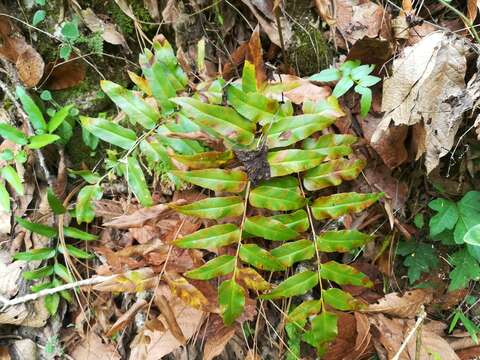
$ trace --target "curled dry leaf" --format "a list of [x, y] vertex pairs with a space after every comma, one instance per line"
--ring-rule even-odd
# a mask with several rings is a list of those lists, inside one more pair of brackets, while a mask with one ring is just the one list
[[82, 17], [87, 27], [93, 32], [100, 32], [104, 41], [111, 44], [116, 45], [121, 45], [127, 48], [128, 47], [125, 39], [123, 35], [117, 30], [115, 25], [109, 22], [107, 22], [101, 19], [89, 8], [85, 9], [87, 10], [82, 10]]
[[166, 212], [170, 210], [168, 204], [160, 204], [147, 208], [143, 208], [133, 212], [133, 213], [120, 216], [113, 220], [103, 224], [103, 226], [116, 228], [119, 229], [124, 229], [143, 226], [146, 222], [152, 220], [157, 219]]
[[[25, 86], [30, 87], [36, 86], [39, 82], [43, 75], [45, 65], [43, 60], [39, 53], [29, 44], [27, 43], [17, 27], [5, 16], [0, 16], [0, 38], [1, 42], [0, 47], [0, 57], [1, 57], [15, 64], [19, 77]], [[0, 7], [0, 11], [3, 11], [3, 7]]]
[[411, 318], [417, 316], [422, 305], [429, 304], [433, 299], [432, 292], [425, 289], [416, 289], [407, 292], [402, 296], [397, 293], [391, 293], [386, 295], [375, 304], [371, 304], [366, 308], [360, 311], [366, 313], [380, 313], [405, 318]]
[[228, 327], [224, 325], [223, 321], [219, 315], [213, 314], [210, 318], [207, 324], [207, 330], [205, 336], [206, 340], [203, 353], [203, 360], [211, 360], [220, 355], [224, 351], [225, 347], [230, 340], [235, 334], [236, 328], [232, 326]]
[[26, 87], [33, 87], [38, 84], [43, 75], [45, 66], [44, 62], [42, 58], [38, 52], [32, 47], [27, 47], [26, 50], [19, 55], [15, 63], [18, 75], [21, 80]]
[[160, 311], [168, 326], [168, 328], [172, 334], [180, 343], [185, 344], [186, 340], [184, 335], [175, 317], [175, 314], [170, 304], [165, 296], [159, 291], [157, 291], [154, 297], [154, 301], [156, 305]]
[[209, 303], [206, 297], [196, 287], [191, 284], [183, 277], [174, 272], [166, 272], [164, 276], [172, 292], [182, 300], [186, 304], [196, 309], [203, 311], [209, 311]]
[[326, 99], [331, 93], [331, 89], [327, 86], [318, 86], [305, 79], [293, 75], [285, 74], [278, 74], [280, 75], [275, 75], [273, 81], [270, 82], [271, 85], [277, 85], [281, 84], [285, 91], [281, 92], [275, 91], [267, 91], [266, 95], [276, 100], [283, 101], [283, 97], [285, 97], [296, 104], [301, 104], [307, 100], [315, 102]]
[[426, 155], [425, 163], [428, 174], [439, 164], [439, 159], [448, 153], [451, 149], [464, 112], [472, 107], [473, 101], [464, 81], [466, 70], [466, 54], [468, 49], [464, 41], [454, 35], [443, 32], [436, 32], [427, 36], [413, 46], [405, 48], [403, 55], [395, 59], [393, 63], [393, 73], [391, 77], [384, 80], [383, 88], [382, 109], [385, 114], [377, 129], [371, 139], [373, 143], [378, 143], [391, 125], [395, 126], [421, 124], [425, 130], [424, 139], [421, 143], [427, 148], [420, 147], [416, 149], [416, 156], [417, 160], [425, 151]]
[[147, 305], [146, 300], [139, 298], [125, 313], [120, 316], [117, 320], [110, 328], [106, 334], [106, 336], [110, 337], [114, 335], [127, 326], [134, 318], [137, 313]]
[[389, 36], [390, 17], [383, 7], [373, 2], [369, 1], [362, 2], [357, 0], [339, 0], [335, 2], [336, 12], [336, 28], [341, 34], [343, 39], [349, 43], [353, 44], [364, 37], [375, 38], [380, 35], [381, 38], [387, 39]]
[[273, 43], [279, 47], [283, 46], [287, 47], [291, 40], [292, 36], [292, 32], [290, 24], [284, 16], [280, 16], [280, 20], [282, 32], [283, 40], [284, 44], [281, 42], [279, 32], [273, 11], [273, 7], [267, 5], [265, 1], [261, 1], [241, 0], [249, 9], [255, 17], [263, 30], [267, 35], [272, 43]]
[[[446, 340], [436, 333], [435, 329], [431, 328], [429, 323], [424, 323], [421, 330], [417, 333], [420, 338], [418, 342], [415, 335], [409, 341], [404, 351], [400, 355], [399, 360], [431, 360], [433, 354], [438, 354], [442, 359], [459, 360], [459, 358]], [[379, 335], [377, 339], [385, 351], [388, 359], [392, 359], [397, 353], [404, 341], [407, 335], [415, 325], [415, 320], [411, 320], [395, 318], [391, 319], [380, 313], [369, 316], [370, 323], [378, 330]], [[420, 350], [415, 347], [417, 343], [421, 344]]]
[[103, 340], [96, 334], [92, 331], [90, 331], [85, 339], [78, 344], [72, 351], [70, 355], [73, 359], [92, 360], [120, 360], [121, 358], [116, 349], [115, 345], [107, 343]]
[[[172, 334], [170, 331], [164, 332], [146, 329], [142, 329], [136, 336], [131, 346], [130, 360], [157, 360], [170, 353], [182, 345]], [[186, 340], [190, 339], [199, 329], [203, 321], [203, 312], [187, 306], [169, 290], [168, 286], [161, 286], [158, 290], [168, 301], [171, 306], [178, 324]]]
[[61, 90], [69, 88], [79, 84], [85, 79], [86, 72], [85, 71], [85, 67], [81, 61], [77, 59], [70, 59], [70, 60], [63, 62], [48, 63], [45, 71], [47, 78], [44, 85], [46, 89], [55, 90]]

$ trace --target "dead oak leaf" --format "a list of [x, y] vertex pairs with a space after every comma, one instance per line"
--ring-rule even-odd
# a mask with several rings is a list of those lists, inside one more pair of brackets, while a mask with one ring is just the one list
[[386, 295], [375, 304], [371, 304], [366, 308], [360, 311], [366, 313], [380, 313], [405, 318], [412, 318], [418, 314], [422, 305], [429, 304], [433, 299], [432, 292], [424, 289], [416, 289], [407, 292], [402, 296], [397, 293], [391, 293]]
[[393, 75], [383, 81], [382, 111], [386, 113], [372, 137], [372, 144], [381, 141], [383, 134], [392, 126], [421, 124], [425, 129], [424, 140], [418, 142], [425, 145], [415, 150], [417, 160], [425, 151], [426, 155], [425, 164], [428, 175], [439, 164], [440, 158], [448, 154], [453, 145], [455, 136], [460, 125], [463, 113], [474, 105], [472, 96], [466, 87], [464, 80], [467, 66], [466, 56], [468, 48], [465, 42], [453, 34], [444, 32], [436, 32], [427, 36], [413, 46], [405, 48], [403, 54], [393, 61]]

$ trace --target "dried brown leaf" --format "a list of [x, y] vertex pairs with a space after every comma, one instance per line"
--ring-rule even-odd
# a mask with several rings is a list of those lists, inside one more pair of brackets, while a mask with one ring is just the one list
[[47, 74], [47, 78], [44, 85], [47, 89], [54, 90], [61, 90], [69, 88], [79, 84], [84, 80], [86, 75], [85, 68], [83, 64], [80, 60], [76, 59], [71, 59], [65, 62], [61, 62], [51, 63], [47, 64], [45, 73]]
[[[170, 353], [182, 345], [170, 332], [153, 331], [145, 329], [137, 334], [131, 346], [131, 352], [129, 360], [157, 360]], [[185, 305], [180, 299], [173, 295], [167, 286], [160, 286], [159, 290], [167, 299], [172, 306], [178, 324], [187, 340], [191, 338], [199, 329], [203, 321], [203, 312]]]
[[168, 204], [160, 204], [147, 208], [143, 208], [133, 212], [133, 213], [123, 215], [113, 220], [103, 224], [103, 226], [116, 228], [119, 229], [125, 229], [135, 227], [141, 227], [148, 221], [156, 219], [163, 215], [170, 210]]
[[[434, 32], [413, 46], [405, 48], [403, 55], [395, 59], [393, 63], [393, 73], [391, 77], [384, 80], [383, 86], [382, 109], [385, 114], [371, 140], [374, 144], [381, 141], [384, 133], [389, 130], [391, 126], [422, 124], [425, 130], [425, 140], [420, 142], [426, 145], [426, 156], [425, 163], [428, 174], [438, 165], [440, 158], [449, 153], [452, 146], [464, 112], [472, 107], [474, 101], [466, 88], [465, 80], [467, 48], [463, 40], [444, 32]], [[417, 158], [422, 155], [424, 149], [417, 149]]]
[[416, 289], [406, 292], [402, 297], [397, 293], [391, 293], [386, 295], [375, 304], [371, 304], [366, 308], [360, 311], [366, 313], [381, 313], [404, 318], [411, 318], [417, 316], [422, 305], [429, 304], [433, 299], [432, 292], [424, 289]]
[[103, 340], [96, 334], [92, 331], [90, 331], [85, 339], [77, 345], [69, 355], [76, 360], [120, 360], [121, 358], [116, 349], [115, 345], [107, 343]]
[[134, 318], [137, 313], [144, 308], [147, 304], [146, 300], [139, 298], [125, 313], [120, 316], [117, 320], [110, 328], [106, 334], [106, 336], [110, 337], [114, 335], [127, 326]]
[[16, 61], [15, 65], [20, 79], [26, 87], [33, 87], [38, 84], [43, 75], [45, 66], [43, 59], [37, 51], [31, 47], [27, 47], [27, 49], [19, 55]]
[[[434, 330], [430, 328], [429, 323], [424, 323], [422, 329], [417, 333], [420, 338], [418, 342], [421, 346], [417, 352], [416, 345], [417, 343], [416, 336], [413, 336], [408, 343], [404, 351], [400, 355], [399, 360], [432, 360], [432, 354], [438, 353], [442, 359], [459, 360], [459, 358], [447, 341], [437, 334]], [[396, 318], [391, 319], [381, 314], [369, 315], [369, 320], [378, 332], [378, 341], [383, 347], [389, 360], [394, 357], [405, 340], [407, 335], [415, 325], [415, 320], [400, 319]]]
[[167, 324], [168, 324], [168, 328], [172, 334], [180, 343], [185, 344], [186, 340], [181, 328], [178, 324], [176, 319], [175, 314], [170, 304], [165, 296], [159, 291], [157, 291], [154, 297], [154, 301], [156, 305], [165, 319]]
[[235, 333], [236, 329], [232, 326], [228, 327], [224, 325], [223, 320], [217, 315], [212, 315], [209, 320], [207, 324], [206, 342], [203, 353], [203, 360], [211, 360], [222, 353], [228, 343]]
[[209, 311], [209, 303], [206, 297], [194, 286], [188, 282], [185, 278], [174, 272], [167, 272], [163, 275], [173, 293], [181, 299], [186, 304], [196, 309], [203, 311]]

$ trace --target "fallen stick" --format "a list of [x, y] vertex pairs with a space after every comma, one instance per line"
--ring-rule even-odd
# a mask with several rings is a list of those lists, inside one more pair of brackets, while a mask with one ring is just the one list
[[114, 279], [119, 275], [115, 274], [116, 275], [104, 276], [95, 276], [91, 278], [78, 281], [66, 284], [53, 288], [44, 289], [36, 293], [29, 294], [24, 296], [18, 297], [11, 299], [7, 299], [1, 296], [0, 297], [0, 312], [3, 312], [6, 308], [23, 303], [35, 300], [45, 296], [57, 293], [61, 291], [68, 290], [78, 287], [93, 285], [105, 282]]
[[407, 336], [404, 340], [399, 349], [395, 355], [391, 360], [399, 360], [402, 353], [405, 349], [407, 345], [408, 344], [419, 327], [423, 322], [428, 314], [425, 311], [423, 306], [422, 305], [420, 312], [420, 313], [414, 326], [410, 331]]

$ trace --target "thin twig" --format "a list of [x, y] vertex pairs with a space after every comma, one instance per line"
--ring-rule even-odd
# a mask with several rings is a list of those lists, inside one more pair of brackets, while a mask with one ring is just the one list
[[402, 353], [418, 329], [425, 319], [427, 315], [423, 306], [423, 304], [420, 311], [420, 313], [414, 326], [410, 331], [404, 341], [395, 355], [392, 359], [393, 360], [399, 360]]
[[3, 297], [0, 297], [0, 303], [1, 305], [0, 310], [3, 311], [7, 308], [12, 306], [31, 301], [66, 290], [84, 286], [93, 285], [109, 281], [120, 275], [116, 274], [115, 275], [105, 276], [94, 276], [94, 277], [78, 281], [61, 285], [57, 287], [42, 290], [36, 293], [32, 293], [24, 296], [18, 297], [11, 299], [7, 299]]

